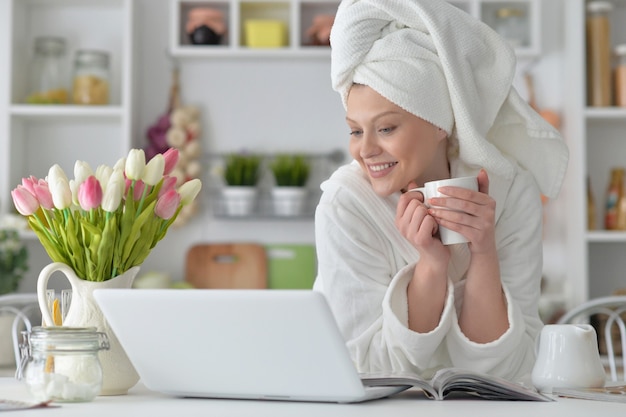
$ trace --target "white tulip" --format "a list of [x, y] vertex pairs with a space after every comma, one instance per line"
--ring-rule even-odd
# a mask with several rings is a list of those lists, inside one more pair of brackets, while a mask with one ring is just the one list
[[96, 178], [103, 188], [108, 183], [109, 179], [113, 172], [112, 168], [106, 165], [100, 165], [96, 170], [95, 174]]
[[118, 169], [113, 171], [106, 186], [103, 194], [102, 207], [105, 212], [114, 212], [119, 206], [125, 190], [125, 182], [122, 170]]
[[122, 170], [123, 173], [126, 163], [126, 158], [124, 157], [118, 160], [113, 167], [113, 170]]
[[57, 209], [62, 210], [71, 206], [72, 202], [72, 194], [66, 174], [57, 163], [50, 168], [48, 175], [48, 184], [50, 192], [51, 193], [54, 205]]
[[79, 204], [78, 198], [78, 194], [80, 183], [73, 179], [69, 181], [69, 187], [71, 192], [72, 200], [72, 204], [76, 205], [77, 207]]
[[77, 160], [74, 166], [74, 178], [78, 185], [82, 184], [89, 176], [93, 175], [93, 170], [87, 162], [83, 161]]
[[196, 197], [201, 189], [202, 184], [200, 180], [196, 178], [186, 182], [179, 187], [178, 192], [181, 197], [181, 203], [183, 206], [191, 203]]
[[126, 160], [125, 169], [126, 177], [131, 180], [138, 180], [142, 179], [144, 169], [146, 165], [145, 156], [143, 149], [131, 149]]
[[156, 154], [146, 165], [142, 177], [143, 182], [148, 185], [153, 186], [157, 184], [162, 178], [164, 173], [165, 164], [165, 160], [162, 154]]

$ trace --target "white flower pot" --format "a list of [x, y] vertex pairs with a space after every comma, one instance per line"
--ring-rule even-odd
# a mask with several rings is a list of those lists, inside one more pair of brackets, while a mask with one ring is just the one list
[[246, 216], [252, 214], [256, 206], [257, 194], [257, 189], [253, 186], [231, 186], [223, 188], [222, 193], [226, 214], [233, 216]]
[[272, 197], [274, 210], [274, 214], [278, 216], [297, 216], [302, 214], [304, 210], [308, 192], [306, 188], [302, 187], [280, 186], [272, 188]]

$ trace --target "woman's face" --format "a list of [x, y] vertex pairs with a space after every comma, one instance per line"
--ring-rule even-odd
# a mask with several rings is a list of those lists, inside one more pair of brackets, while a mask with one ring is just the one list
[[445, 131], [395, 105], [367, 86], [357, 84], [352, 87], [348, 96], [346, 119], [350, 129], [350, 152], [353, 158], [358, 161], [371, 183], [376, 193], [381, 196], [387, 196], [406, 187], [410, 181], [415, 181], [420, 186], [426, 181], [437, 178], [441, 178], [440, 174], [447, 171], [446, 146], [446, 135]]

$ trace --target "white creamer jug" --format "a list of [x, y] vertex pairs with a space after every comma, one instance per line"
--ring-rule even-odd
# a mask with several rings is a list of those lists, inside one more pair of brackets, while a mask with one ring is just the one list
[[554, 387], [565, 387], [569, 388], [582, 387], [603, 387], [606, 379], [604, 368], [601, 362], [598, 350], [596, 333], [594, 328], [588, 324], [554, 324], [544, 326], [539, 336], [536, 362], [533, 369], [531, 377], [534, 385], [538, 390], [547, 393], [551, 393]]

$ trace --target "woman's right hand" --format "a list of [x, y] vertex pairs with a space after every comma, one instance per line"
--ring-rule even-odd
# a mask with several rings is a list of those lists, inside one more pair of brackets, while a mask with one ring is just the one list
[[[424, 195], [420, 192], [406, 192], [401, 195], [397, 208], [395, 223], [400, 232], [420, 253], [420, 260], [428, 260], [432, 262], [444, 264], [447, 267], [450, 255], [449, 250], [442, 243], [438, 234], [438, 225], [434, 218], [427, 213], [428, 208], [424, 203]], [[408, 185], [407, 189], [417, 188], [417, 184], [411, 181]]]
[[[420, 258], [414, 269], [412, 278], [407, 288], [408, 310], [408, 325], [411, 330], [420, 333], [426, 333], [431, 331], [438, 325], [445, 303], [447, 288], [447, 270], [450, 257], [450, 250], [442, 244], [438, 234], [438, 226], [434, 218], [428, 214], [422, 193], [418, 192], [405, 192], [398, 202], [395, 225], [401, 233], [420, 252]], [[417, 188], [416, 184], [412, 182], [408, 184], [408, 189]]]

